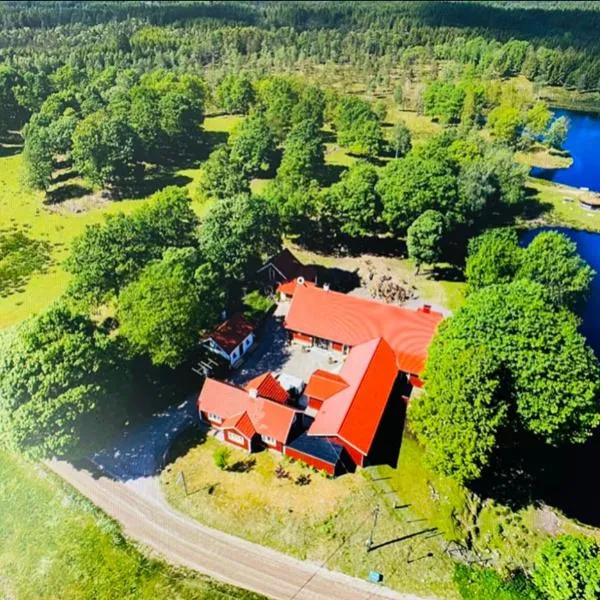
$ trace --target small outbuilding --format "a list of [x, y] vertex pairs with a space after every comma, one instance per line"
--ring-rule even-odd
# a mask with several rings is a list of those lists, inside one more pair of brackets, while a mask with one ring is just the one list
[[255, 325], [248, 320], [243, 315], [238, 313], [222, 323], [209, 335], [205, 341], [205, 346], [213, 352], [220, 355], [228, 361], [231, 367], [235, 367], [254, 345], [255, 339]]

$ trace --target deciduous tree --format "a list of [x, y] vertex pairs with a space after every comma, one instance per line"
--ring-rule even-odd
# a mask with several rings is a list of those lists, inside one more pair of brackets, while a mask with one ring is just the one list
[[443, 245], [445, 229], [445, 220], [443, 215], [437, 211], [433, 210], [427, 210], [420, 215], [411, 225], [408, 229], [406, 242], [409, 257], [415, 261], [417, 275], [422, 264], [434, 264], [441, 259], [443, 251]]
[[209, 265], [202, 264], [198, 251], [193, 248], [169, 248], [160, 260], [150, 262], [141, 272], [138, 278], [124, 288], [118, 298], [117, 314], [120, 325], [119, 332], [126, 340], [135, 353], [147, 354], [154, 364], [175, 367], [184, 361], [189, 351], [198, 345], [202, 331], [217, 323], [224, 298], [216, 276]]
[[108, 334], [97, 328], [91, 320], [59, 304], [38, 317], [32, 318], [14, 331], [3, 335], [0, 342], [0, 439], [10, 447], [37, 458], [53, 456], [61, 456], [97, 442], [100, 429], [103, 435], [118, 423], [127, 408], [129, 381], [116, 343]]
[[596, 600], [600, 595], [600, 548], [595, 540], [581, 536], [567, 535], [561, 535], [555, 538], [548, 539], [535, 556], [534, 560], [533, 581], [549, 600]]

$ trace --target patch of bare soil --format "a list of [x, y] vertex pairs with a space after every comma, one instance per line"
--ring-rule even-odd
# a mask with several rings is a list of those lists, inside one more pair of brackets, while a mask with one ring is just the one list
[[537, 528], [553, 536], [558, 535], [562, 530], [562, 525], [560, 517], [549, 507], [544, 506], [536, 510], [535, 517], [535, 524]]
[[102, 190], [74, 198], [68, 199], [58, 203], [48, 205], [46, 209], [53, 212], [73, 214], [84, 213], [101, 208], [109, 204], [111, 197], [108, 191]]
[[361, 287], [353, 291], [354, 294], [363, 297], [377, 299], [389, 304], [403, 304], [409, 300], [417, 297], [417, 292], [415, 286], [410, 284], [408, 281], [401, 279], [393, 273], [391, 267], [383, 261], [372, 258], [365, 258], [358, 263], [358, 276], [360, 277]]

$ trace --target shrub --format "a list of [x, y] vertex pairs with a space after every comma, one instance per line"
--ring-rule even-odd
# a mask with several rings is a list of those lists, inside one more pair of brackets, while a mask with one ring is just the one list
[[220, 447], [215, 450], [213, 454], [213, 458], [217, 467], [222, 470], [227, 470], [230, 453], [229, 449], [224, 447]]

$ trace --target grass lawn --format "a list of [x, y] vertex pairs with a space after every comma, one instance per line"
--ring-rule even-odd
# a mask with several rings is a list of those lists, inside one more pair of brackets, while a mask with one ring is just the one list
[[[445, 538], [473, 548], [483, 558], [489, 559], [495, 567], [503, 569], [516, 566], [529, 567], [534, 553], [550, 532], [547, 528], [547, 522], [555, 523], [559, 518], [551, 510], [528, 507], [515, 512], [491, 500], [482, 501], [478, 497], [449, 478], [437, 475], [427, 466], [423, 450], [410, 434], [405, 433], [397, 467], [381, 466], [375, 468], [379, 476], [387, 479], [389, 487], [396, 492], [400, 502], [409, 504], [413, 512], [441, 531]], [[477, 557], [472, 553], [472, 560]]]
[[[232, 448], [228, 464], [256, 460], [248, 472], [220, 470], [215, 464], [213, 452], [223, 444], [210, 436], [192, 447], [168, 466], [162, 475], [163, 488], [170, 502], [179, 509], [201, 522], [224, 531], [361, 578], [365, 578], [372, 569], [383, 572], [385, 585], [410, 592], [438, 595], [445, 598], [456, 598], [457, 594], [452, 581], [453, 563], [443, 551], [443, 540], [429, 523], [414, 519], [414, 514], [405, 508], [394, 509], [386, 494], [372, 482], [368, 470], [328, 480], [301, 463], [295, 463], [266, 451], [251, 456]], [[373, 509], [378, 503], [381, 509], [374, 536], [374, 549], [367, 554], [365, 544], [371, 526]], [[290, 473], [290, 479], [278, 479], [274, 472], [279, 463]], [[304, 486], [295, 485], [294, 480], [301, 474], [310, 474], [311, 482]], [[176, 481], [181, 471], [185, 474], [188, 496]], [[413, 562], [406, 563], [409, 553]]]
[[[535, 193], [536, 200], [543, 204], [548, 205], [548, 210], [543, 213], [540, 218], [524, 224], [533, 225], [552, 225], [570, 227], [590, 231], [600, 231], [600, 211], [591, 211], [580, 206], [578, 200], [584, 192], [576, 188], [550, 182], [540, 179], [529, 177], [527, 184]], [[574, 201], [565, 201], [564, 198], [572, 198]]]
[[261, 596], [209, 580], [205, 577], [185, 570], [172, 568], [161, 561], [148, 558], [122, 536], [119, 526], [77, 493], [39, 465], [0, 452], [0, 598], [26, 600], [86, 600], [141, 599], [214, 600], [234, 598], [258, 600]]

